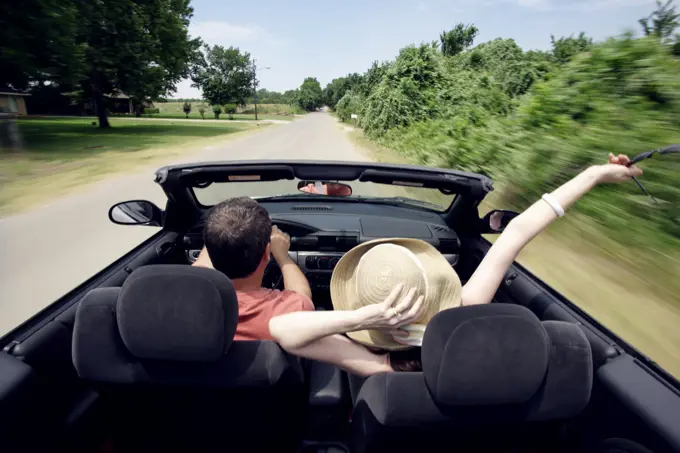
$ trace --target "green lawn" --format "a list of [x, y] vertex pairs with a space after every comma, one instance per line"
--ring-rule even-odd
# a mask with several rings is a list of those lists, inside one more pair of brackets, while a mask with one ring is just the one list
[[247, 123], [160, 121], [156, 122], [111, 118], [111, 129], [100, 129], [92, 125], [93, 119], [26, 119], [18, 121], [26, 144], [22, 151], [0, 151], [0, 183], [4, 189], [0, 192], [0, 215], [13, 212], [64, 192], [76, 186], [111, 173], [122, 171], [157, 160], [162, 164], [174, 157], [199, 149], [212, 142], [223, 141], [226, 137], [238, 132], [258, 129], [267, 126]]

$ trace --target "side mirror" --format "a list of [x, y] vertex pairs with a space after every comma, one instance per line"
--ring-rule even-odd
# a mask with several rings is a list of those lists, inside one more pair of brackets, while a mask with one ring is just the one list
[[153, 202], [142, 200], [135, 200], [118, 203], [111, 207], [108, 214], [109, 218], [113, 223], [123, 225], [135, 225], [158, 226], [162, 226], [163, 216], [163, 212]]
[[319, 181], [301, 180], [297, 186], [298, 190], [305, 193], [325, 195], [343, 197], [352, 195], [352, 190], [351, 186], [342, 183], [325, 181]]
[[505, 210], [493, 210], [486, 214], [483, 219], [480, 220], [480, 229], [482, 234], [502, 233], [505, 229], [511, 220], [518, 216], [519, 214], [513, 211]]

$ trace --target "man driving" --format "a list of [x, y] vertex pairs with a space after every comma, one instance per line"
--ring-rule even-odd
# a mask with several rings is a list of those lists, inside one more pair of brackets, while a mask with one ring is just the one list
[[[239, 317], [235, 340], [273, 340], [269, 332], [269, 321], [273, 316], [299, 311], [314, 311], [314, 306], [311, 299], [311, 289], [305, 276], [288, 254], [290, 243], [290, 237], [273, 225], [268, 213], [260, 204], [248, 197], [240, 197], [226, 200], [214, 206], [208, 215], [205, 223], [203, 235], [205, 245], [193, 266], [212, 268], [221, 272], [231, 279], [237, 294], [239, 309]], [[262, 288], [262, 282], [265, 270], [272, 255], [282, 272], [285, 291]]]

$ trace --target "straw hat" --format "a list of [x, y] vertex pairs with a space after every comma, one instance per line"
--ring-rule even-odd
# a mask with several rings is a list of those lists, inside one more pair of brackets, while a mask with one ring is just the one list
[[[336, 310], [353, 310], [371, 304], [380, 303], [384, 301], [398, 283], [403, 283], [405, 290], [416, 286], [416, 294], [424, 296], [424, 315], [409, 328], [409, 338], [415, 335], [422, 337], [424, 326], [441, 310], [461, 306], [461, 283], [457, 274], [450, 264], [435, 247], [422, 240], [394, 238], [374, 240], [358, 245], [345, 254], [336, 265], [331, 279], [330, 290], [333, 305]], [[362, 344], [387, 350], [402, 350], [412, 346], [397, 343], [389, 334], [371, 330], [348, 332], [349, 337]]]

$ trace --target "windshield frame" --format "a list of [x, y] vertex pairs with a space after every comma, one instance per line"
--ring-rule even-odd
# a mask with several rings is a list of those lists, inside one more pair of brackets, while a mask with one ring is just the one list
[[[438, 189], [446, 195], [452, 195], [452, 201], [445, 211], [436, 211], [411, 204], [402, 204], [408, 208], [425, 210], [448, 216], [462, 203], [467, 206], [476, 206], [493, 188], [493, 182], [485, 175], [448, 169], [411, 165], [390, 164], [370, 162], [330, 161], [226, 161], [184, 164], [162, 167], [155, 172], [155, 182], [160, 185], [168, 197], [169, 203], [176, 205], [186, 217], [170, 221], [174, 224], [181, 225], [201, 216], [199, 215], [211, 206], [202, 205], [194, 194], [193, 186], [209, 182], [272, 181], [300, 179], [309, 180], [329, 180], [350, 183], [354, 181], [375, 183], [395, 186], [400, 185]], [[348, 197], [317, 197], [301, 198], [305, 203], [332, 202], [358, 202]]]
[[[272, 202], [282, 202], [291, 201], [309, 203], [341, 202], [360, 203], [368, 203], [383, 204], [420, 209], [441, 214], [447, 212], [456, 200], [459, 195], [458, 193], [442, 193], [443, 196], [447, 197], [447, 203], [438, 204], [434, 202], [430, 202], [419, 198], [395, 195], [396, 196], [370, 196], [362, 195], [340, 196], [306, 193], [286, 193], [270, 195], [247, 196], [257, 201]], [[200, 187], [187, 187], [193, 197], [196, 204], [202, 209], [210, 209], [215, 205], [204, 204], [201, 200], [195, 189]], [[233, 181], [229, 182], [218, 182], [209, 184], [219, 184], [223, 185], [234, 184], [240, 184], [246, 182], [255, 183], [255, 181]], [[400, 187], [408, 189], [414, 187], [386, 184], [379, 184], [382, 186], [387, 186]], [[430, 190], [437, 190], [432, 188], [426, 188]], [[230, 198], [228, 195], [223, 200]], [[245, 196], [236, 194], [233, 196]]]

